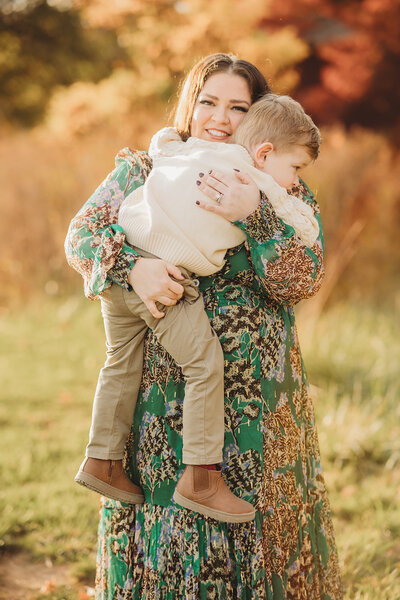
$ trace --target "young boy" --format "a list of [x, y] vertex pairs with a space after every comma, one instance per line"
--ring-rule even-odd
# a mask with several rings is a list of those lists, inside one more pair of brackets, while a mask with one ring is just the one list
[[[217, 337], [211, 328], [193, 275], [211, 275], [222, 267], [227, 249], [239, 245], [245, 238], [243, 232], [219, 215], [195, 206], [204, 199], [196, 184], [196, 176], [213, 169], [228, 173], [236, 169], [248, 174], [268, 197], [278, 217], [293, 228], [305, 245], [312, 246], [318, 236], [318, 227], [311, 208], [299, 199], [288, 195], [285, 191], [298, 183], [298, 170], [317, 158], [320, 142], [319, 131], [297, 102], [288, 97], [268, 94], [252, 106], [235, 133], [235, 144], [218, 144], [195, 138], [183, 142], [174, 128], [165, 128], [153, 137], [149, 151], [153, 161], [153, 168], [145, 184], [127, 197], [120, 208], [119, 221], [129, 241], [142, 256], [158, 257], [177, 265], [185, 276], [183, 299], [175, 306], [163, 307], [164, 318], [156, 319], [136, 294], [113, 285], [102, 300], [110, 355], [100, 377], [94, 404], [92, 425], [87, 456], [76, 477], [77, 482], [109, 497], [132, 503], [143, 503], [142, 491], [124, 476], [121, 462], [125, 441], [130, 429], [142, 373], [144, 337], [148, 326], [181, 368], [186, 381], [183, 415], [183, 463], [187, 465], [176, 487], [174, 498], [178, 504], [221, 521], [240, 522], [254, 519], [254, 510], [251, 504], [236, 497], [225, 484], [216, 466], [222, 459], [224, 426], [223, 354]], [[128, 326], [131, 342], [129, 346], [130, 360], [118, 360], [118, 354], [126, 355], [124, 337]], [[124, 310], [130, 320], [120, 320]], [[221, 200], [221, 194], [216, 194], [216, 203]], [[112, 477], [113, 466], [118, 472]], [[109, 389], [115, 389], [111, 399]]]

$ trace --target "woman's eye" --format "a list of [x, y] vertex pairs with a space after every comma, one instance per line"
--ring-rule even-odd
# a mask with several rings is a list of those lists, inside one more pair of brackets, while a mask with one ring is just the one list
[[207, 105], [212, 105], [213, 103], [211, 101], [207, 100], [200, 100], [200, 102], [199, 100], [200, 104]]
[[246, 107], [240, 106], [232, 106], [233, 110], [235, 110], [246, 113], [248, 112], [248, 109]]

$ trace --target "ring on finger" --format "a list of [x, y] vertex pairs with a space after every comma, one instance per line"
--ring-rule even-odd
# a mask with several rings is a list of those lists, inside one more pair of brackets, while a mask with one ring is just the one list
[[219, 205], [221, 201], [224, 194], [221, 192], [217, 192], [216, 197], [216, 201]]

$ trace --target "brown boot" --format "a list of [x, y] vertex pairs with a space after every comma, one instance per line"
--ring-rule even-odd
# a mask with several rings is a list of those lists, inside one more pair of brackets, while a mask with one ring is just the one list
[[145, 501], [141, 488], [132, 483], [126, 475], [122, 465], [122, 460], [106, 460], [87, 457], [82, 464], [75, 478], [76, 482], [96, 492], [109, 498], [132, 504], [141, 504]]
[[229, 490], [222, 477], [221, 471], [209, 470], [193, 465], [187, 465], [177, 484], [173, 498], [180, 505], [186, 508], [223, 522], [239, 523], [253, 520], [255, 516], [255, 511], [252, 505], [248, 502], [238, 498]]

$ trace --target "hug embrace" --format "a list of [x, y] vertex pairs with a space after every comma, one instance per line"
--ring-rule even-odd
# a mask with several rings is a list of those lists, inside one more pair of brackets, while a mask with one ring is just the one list
[[75, 481], [102, 494], [96, 597], [101, 600], [140, 599], [341, 600], [342, 591], [329, 504], [323, 479], [314, 414], [297, 337], [293, 306], [317, 292], [323, 280], [323, 240], [318, 206], [310, 190], [299, 177], [299, 171], [317, 158], [321, 139], [317, 127], [294, 99], [272, 94], [264, 77], [253, 64], [221, 53], [203, 58], [189, 73], [182, 88], [173, 127], [164, 129], [154, 135], [148, 152], [125, 148], [117, 155], [116, 166], [73, 219], [66, 240], [67, 260], [84, 278], [86, 296], [101, 299], [107, 342], [107, 360], [99, 376], [86, 455]]

